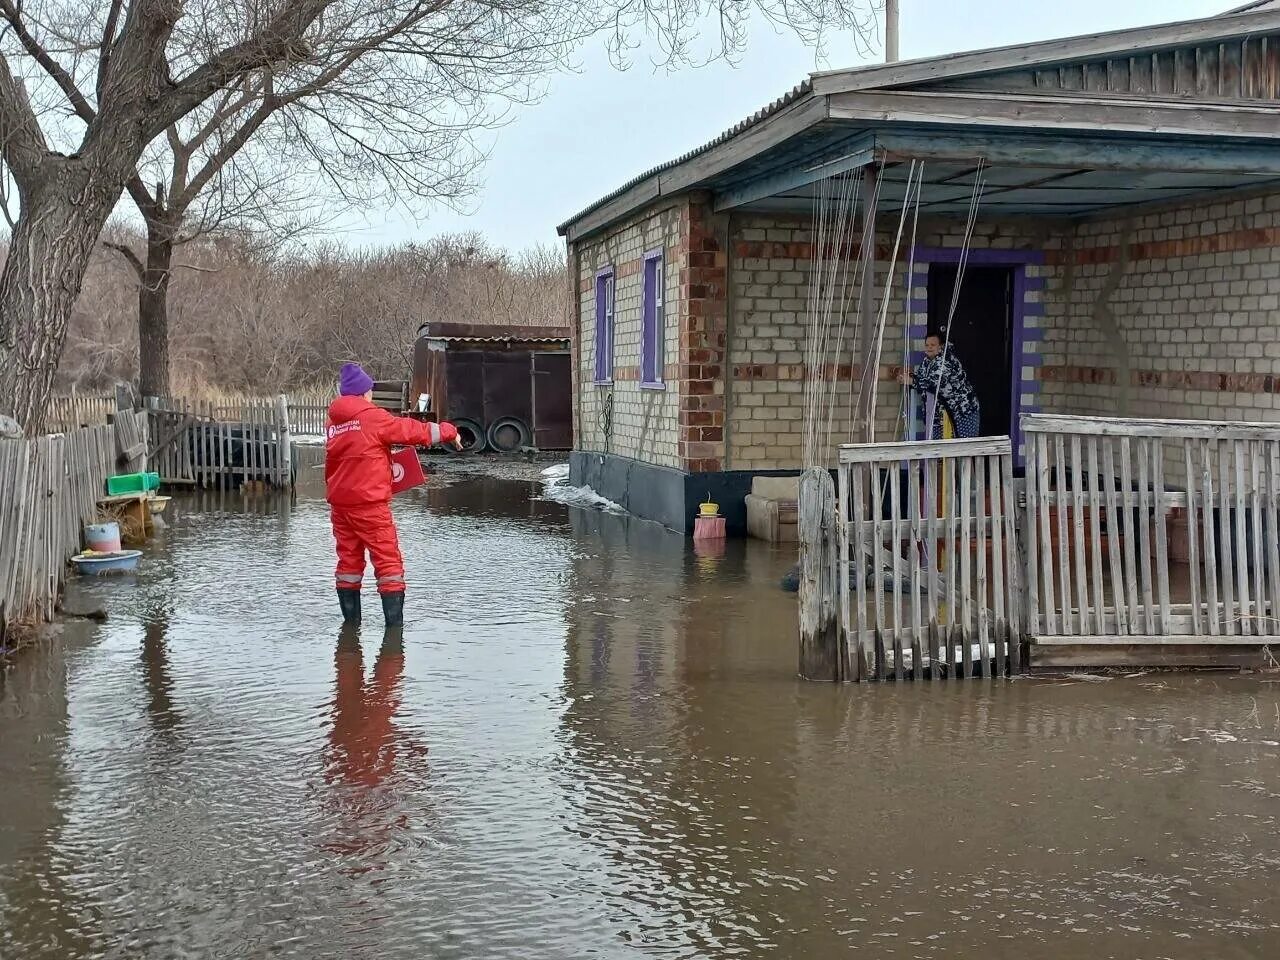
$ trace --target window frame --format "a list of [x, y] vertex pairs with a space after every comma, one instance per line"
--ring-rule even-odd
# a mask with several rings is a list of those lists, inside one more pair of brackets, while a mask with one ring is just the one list
[[594, 383], [599, 386], [608, 386], [614, 383], [615, 361], [614, 353], [616, 318], [616, 274], [612, 264], [595, 274], [595, 300]]
[[642, 287], [640, 385], [642, 389], [665, 390], [666, 289], [665, 251], [660, 248], [646, 252], [642, 259]]

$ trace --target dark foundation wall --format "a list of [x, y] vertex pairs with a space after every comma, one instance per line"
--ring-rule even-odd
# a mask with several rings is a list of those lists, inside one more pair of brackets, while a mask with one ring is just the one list
[[634, 516], [653, 521], [678, 532], [691, 535], [698, 505], [708, 499], [718, 503], [730, 537], [746, 537], [745, 497], [750, 491], [753, 476], [793, 476], [796, 470], [756, 471], [722, 471], [692, 474], [615, 455], [574, 451], [570, 461], [570, 483], [576, 486], [587, 486], [600, 495], [620, 505]]

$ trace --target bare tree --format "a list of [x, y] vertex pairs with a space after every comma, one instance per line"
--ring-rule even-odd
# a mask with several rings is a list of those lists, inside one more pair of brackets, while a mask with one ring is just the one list
[[[654, 34], [670, 63], [686, 61], [704, 24], [717, 25], [722, 56], [740, 48], [752, 13], [786, 25], [818, 46], [827, 28], [863, 28], [867, 0], [441, 0], [32, 0], [0, 0], [0, 156], [15, 186], [19, 207], [0, 284], [0, 394], [29, 431], [36, 431], [66, 336], [67, 323], [101, 231], [125, 187], [157, 230], [156, 263], [165, 280], [143, 278], [141, 297], [166, 294], [175, 219], [270, 122], [282, 155], [302, 157], [340, 198], [358, 199], [363, 183], [432, 196], [441, 181], [438, 152], [449, 130], [464, 131], [489, 114], [494, 93], [517, 97], [562, 64], [583, 38], [607, 30], [619, 58], [633, 35]], [[162, 190], [148, 188], [140, 175], [152, 145], [163, 137], [173, 159], [172, 170], [206, 157], [198, 170], [192, 167]], [[456, 154], [444, 156], [445, 182]], [[423, 120], [434, 135], [424, 142]]]

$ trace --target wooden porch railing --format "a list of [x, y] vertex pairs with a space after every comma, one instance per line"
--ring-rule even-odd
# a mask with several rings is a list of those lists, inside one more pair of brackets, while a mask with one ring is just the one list
[[1036, 415], [1024, 418], [1027, 452], [1026, 539], [1029, 631], [1041, 646], [1131, 644], [1147, 642], [1228, 643], [1235, 637], [1250, 645], [1280, 641], [1280, 523], [1280, 425], [1159, 420], [1127, 420]]

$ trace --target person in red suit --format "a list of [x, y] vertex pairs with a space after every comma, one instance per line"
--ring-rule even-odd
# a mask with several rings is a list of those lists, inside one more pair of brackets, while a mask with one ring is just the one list
[[450, 423], [422, 423], [392, 414], [372, 404], [373, 379], [358, 365], [350, 362], [341, 368], [339, 396], [329, 406], [325, 463], [326, 493], [337, 550], [336, 587], [344, 622], [357, 622], [361, 619], [360, 596], [367, 555], [371, 558], [387, 626], [402, 625], [405, 587], [404, 565], [390, 508], [392, 489], [391, 447], [396, 446], [428, 446], [439, 443], [452, 443], [460, 448], [457, 429]]

